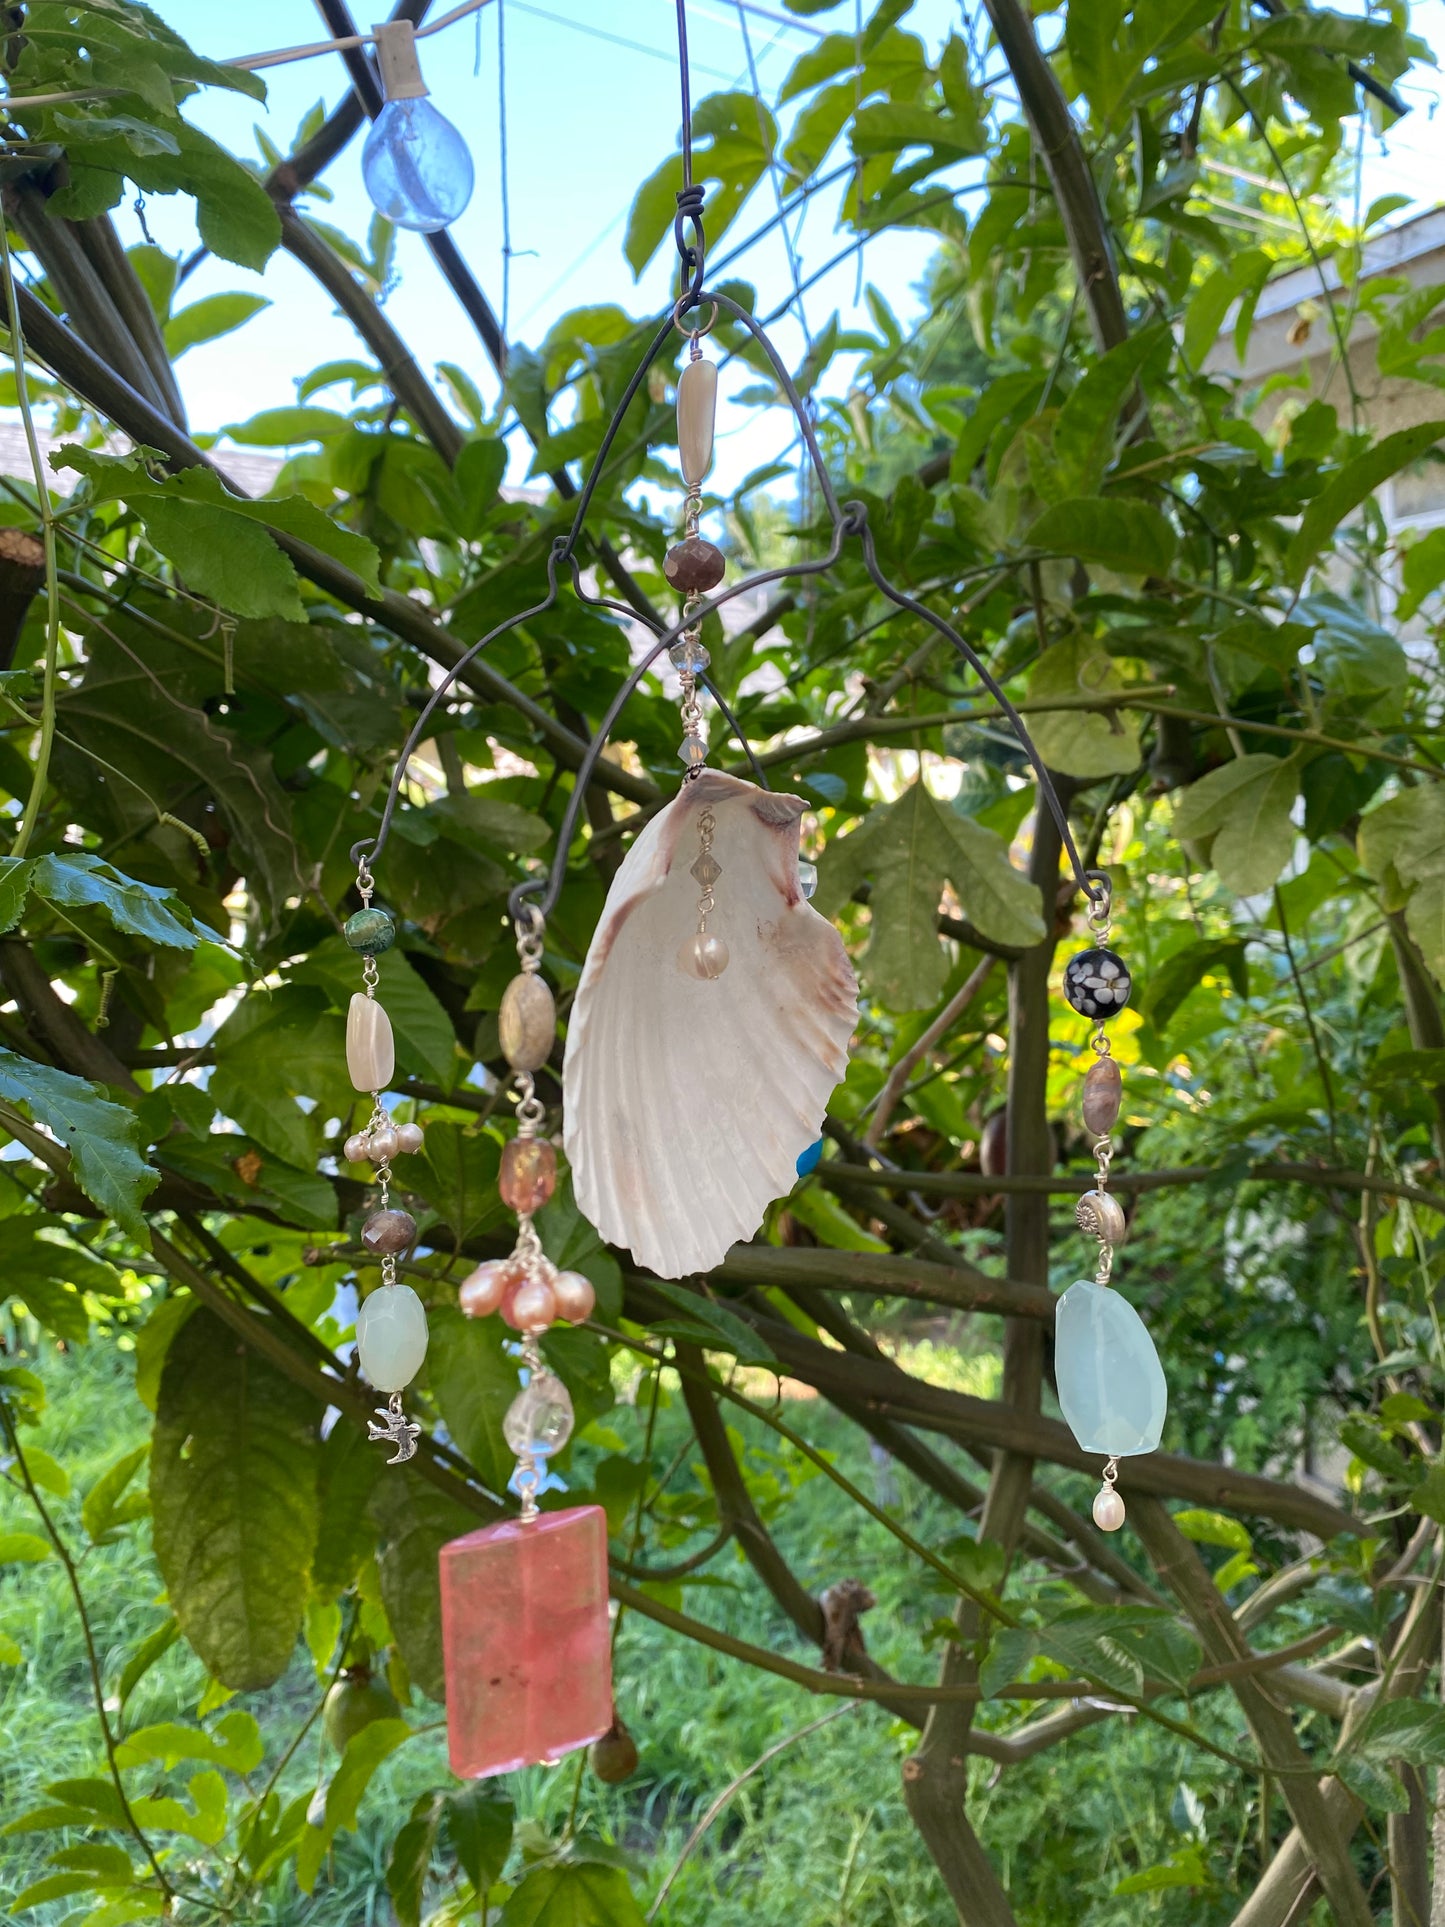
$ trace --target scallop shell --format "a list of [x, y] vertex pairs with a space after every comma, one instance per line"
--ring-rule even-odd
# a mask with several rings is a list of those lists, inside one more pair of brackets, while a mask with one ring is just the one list
[[[718, 772], [705, 771], [644, 827], [615, 877], [588, 955], [570, 1017], [564, 1065], [567, 1151], [577, 1204], [607, 1242], [630, 1249], [640, 1263], [669, 1279], [709, 1269], [759, 1227], [767, 1204], [794, 1187], [798, 1157], [818, 1139], [830, 1094], [845, 1074], [857, 1010], [855, 976], [836, 930], [803, 899], [797, 874], [801, 798], [774, 794]], [[688, 872], [699, 852], [698, 814], [706, 807], [717, 819], [711, 850], [721, 867], [708, 927], [728, 943], [730, 965], [716, 980], [697, 979], [679, 968], [677, 950], [696, 929], [700, 887]]]

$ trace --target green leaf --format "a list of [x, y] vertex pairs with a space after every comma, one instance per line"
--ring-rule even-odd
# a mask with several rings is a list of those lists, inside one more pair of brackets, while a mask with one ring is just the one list
[[1302, 585], [1309, 568], [1349, 515], [1395, 473], [1426, 456], [1445, 434], [1445, 421], [1434, 420], [1418, 424], [1391, 434], [1345, 464], [1308, 506], [1286, 552], [1283, 568], [1286, 581], [1296, 588]]
[[1026, 548], [1074, 556], [1082, 562], [1099, 564], [1119, 574], [1167, 576], [1172, 567], [1178, 542], [1172, 526], [1159, 510], [1143, 502], [1119, 498], [1082, 497], [1064, 500], [1045, 509], [1026, 533]]
[[1415, 1511], [1440, 1523], [1445, 1523], [1445, 1466], [1435, 1465], [1429, 1469], [1424, 1479], [1411, 1490], [1410, 1503]]
[[500, 1927], [644, 1927], [644, 1918], [624, 1874], [619, 1868], [592, 1863], [572, 1864], [538, 1866], [524, 1876], [509, 1897], [500, 1915]]
[[1044, 935], [1038, 890], [1010, 864], [1004, 839], [940, 802], [918, 780], [893, 803], [874, 810], [860, 828], [829, 846], [827, 863], [822, 867], [817, 906], [825, 915], [836, 915], [862, 881], [872, 878], [870, 941], [866, 953], [869, 987], [891, 1009], [918, 1009], [933, 1004], [942, 994], [950, 964], [935, 927], [945, 881], [951, 882], [966, 914], [984, 936], [1000, 943], [1025, 947]]
[[6, 1634], [0, 1633], [0, 1665], [17, 1666], [22, 1663], [24, 1655], [19, 1645]]
[[478, 1528], [482, 1522], [408, 1468], [399, 1468], [377, 1483], [370, 1507], [380, 1535], [377, 1552], [382, 1600], [411, 1680], [428, 1696], [439, 1701], [445, 1698], [445, 1678], [441, 1646], [438, 1555], [443, 1544]]
[[1111, 1890], [1118, 1896], [1150, 1893], [1179, 1888], [1206, 1888], [1215, 1885], [1200, 1845], [1190, 1843], [1176, 1850], [1164, 1861], [1125, 1877]]
[[726, 1306], [678, 1282], [653, 1278], [648, 1280], [648, 1290], [665, 1298], [685, 1314], [684, 1318], [650, 1321], [650, 1329], [659, 1334], [685, 1337], [710, 1349], [733, 1353], [741, 1363], [770, 1364], [774, 1362], [765, 1344], [752, 1327]]
[[180, 1638], [180, 1626], [173, 1615], [167, 1617], [156, 1629], [140, 1642], [124, 1665], [117, 1684], [117, 1697], [122, 1710], [140, 1681], [151, 1668]]
[[359, 1804], [375, 1772], [384, 1760], [411, 1736], [412, 1729], [401, 1718], [372, 1721], [351, 1738], [328, 1790], [323, 1824], [305, 1828], [296, 1864], [296, 1878], [303, 1892], [311, 1892], [327, 1850], [338, 1831], [355, 1828]]
[[131, 1767], [154, 1761], [168, 1769], [184, 1761], [198, 1761], [242, 1776], [256, 1769], [264, 1756], [264, 1746], [255, 1717], [241, 1709], [233, 1709], [220, 1716], [211, 1732], [179, 1722], [165, 1722], [134, 1730], [117, 1742], [116, 1759], [120, 1767]]
[[329, 1012], [317, 990], [293, 984], [254, 991], [240, 1000], [214, 1036], [216, 1063], [208, 1091], [215, 1104], [263, 1148], [301, 1171], [313, 1167], [319, 1140], [316, 1121], [296, 1104], [299, 1097], [314, 1101], [321, 1118], [345, 1114], [356, 1101], [345, 1071], [345, 1032], [342, 1018]]
[[413, 1806], [411, 1817], [396, 1834], [386, 1868], [386, 1885], [400, 1927], [421, 1927], [424, 1888], [430, 1868], [442, 1811], [442, 1795], [427, 1792]]
[[313, 1399], [245, 1346], [207, 1309], [195, 1310], [173, 1341], [161, 1378], [150, 1478], [156, 1554], [172, 1605], [187, 1639], [214, 1677], [236, 1690], [253, 1690], [279, 1679], [292, 1655], [301, 1629], [317, 1528], [317, 1409]]
[[1399, 1777], [1386, 1766], [1357, 1755], [1347, 1755], [1334, 1763], [1334, 1770], [1343, 1783], [1369, 1808], [1387, 1812], [1406, 1812], [1409, 1807], [1409, 1796]]
[[428, 1124], [422, 1158], [410, 1168], [410, 1182], [417, 1193], [435, 1208], [453, 1238], [459, 1243], [500, 1222], [505, 1215], [496, 1191], [501, 1152], [499, 1141], [484, 1129], [447, 1120]]
[[1250, 896], [1270, 888], [1291, 858], [1297, 833], [1290, 814], [1298, 793], [1299, 773], [1295, 759], [1251, 753], [1218, 767], [1180, 793], [1175, 800], [1174, 831], [1182, 841], [1208, 842], [1210, 860], [1225, 887], [1238, 896]]
[[1363, 1757], [1380, 1762], [1402, 1760], [1417, 1766], [1434, 1766], [1445, 1763], [1445, 1709], [1406, 1698], [1377, 1702], [1370, 1710], [1354, 1738], [1354, 1750]]
[[1201, 939], [1188, 944], [1169, 956], [1150, 973], [1144, 1000], [1144, 1014], [1161, 1033], [1185, 999], [1206, 977], [1227, 974], [1236, 993], [1241, 997], [1249, 996], [1249, 984], [1246, 943], [1238, 938]]
[[500, 1877], [511, 1850], [515, 1818], [512, 1800], [490, 1786], [476, 1783], [450, 1793], [445, 1799], [443, 1821], [449, 1845], [476, 1893], [485, 1894]]
[[886, 1241], [869, 1232], [845, 1210], [832, 1193], [817, 1185], [805, 1181], [796, 1188], [789, 1198], [788, 1209], [795, 1218], [810, 1229], [820, 1244], [831, 1249], [881, 1253], [890, 1250]]
[[1208, 1544], [1247, 1554], [1252, 1551], [1252, 1540], [1247, 1530], [1238, 1520], [1218, 1512], [1196, 1507], [1174, 1513], [1174, 1524], [1185, 1537], [1197, 1543]]
[[1396, 1484], [1415, 1484], [1413, 1466], [1383, 1435], [1369, 1420], [1357, 1413], [1346, 1417], [1339, 1426], [1341, 1441], [1355, 1457], [1389, 1481]]
[[[313, 1582], [318, 1596], [331, 1599], [349, 1587], [372, 1550], [374, 1537], [368, 1514], [369, 1503], [385, 1461], [358, 1427], [336, 1424], [323, 1442], [320, 1477], [320, 1524], [313, 1565]], [[435, 1322], [430, 1353], [435, 1356]]]
[[193, 347], [229, 334], [271, 304], [267, 298], [250, 293], [230, 292], [205, 297], [174, 314], [165, 323], [163, 332], [167, 352], [173, 362]]
[[1402, 567], [1403, 592], [1394, 611], [1394, 619], [1402, 624], [1415, 614], [1425, 600], [1445, 583], [1445, 528], [1436, 527], [1405, 548]]
[[42, 1448], [29, 1442], [23, 1442], [20, 1449], [20, 1456], [31, 1479], [38, 1488], [62, 1499], [67, 1498], [71, 1490], [71, 1479], [64, 1467]]
[[145, 1515], [149, 1508], [145, 1493], [126, 1495], [126, 1490], [135, 1474], [147, 1460], [150, 1447], [143, 1445], [124, 1455], [107, 1469], [91, 1487], [82, 1504], [82, 1523], [92, 1544], [107, 1543], [118, 1527]]
[[505, 1443], [502, 1427], [506, 1412], [517, 1395], [516, 1361], [502, 1348], [509, 1335], [498, 1318], [474, 1319], [447, 1305], [430, 1311], [429, 1379], [441, 1414], [456, 1444], [492, 1492], [504, 1493], [512, 1471], [515, 1455]]
[[189, 1809], [172, 1796], [132, 1797], [131, 1804], [137, 1823], [148, 1830], [178, 1832], [209, 1846], [215, 1846], [225, 1834], [228, 1824], [226, 1783], [219, 1772], [209, 1767], [191, 1777], [188, 1784], [192, 1805]]
[[28, 896], [33, 865], [30, 861], [6, 857], [0, 859], [0, 933], [11, 930], [21, 917]]
[[[1036, 746], [1046, 765], [1064, 774], [1090, 778], [1129, 773], [1138, 768], [1141, 754], [1138, 724], [1130, 710], [1061, 709], [1031, 712], [1028, 720]], [[1055, 643], [1042, 654], [1030, 674], [1028, 691], [1031, 704], [1084, 697], [1097, 698], [1125, 692], [1126, 685], [1101, 644], [1081, 636]]]
[[1115, 432], [1121, 409], [1134, 391], [1142, 369], [1151, 358], [1167, 350], [1168, 331], [1159, 326], [1138, 330], [1088, 368], [1065, 402], [1053, 426], [1052, 447], [1058, 466], [1059, 493], [1072, 494], [1097, 487], [1112, 459]]
[[138, 936], [151, 943], [190, 951], [199, 941], [188, 912], [171, 891], [133, 880], [99, 858], [84, 852], [44, 856], [34, 862], [31, 888], [36, 895], [56, 905], [97, 908], [118, 929]]
[[347, 434], [353, 425], [347, 416], [330, 409], [313, 406], [291, 405], [261, 411], [244, 422], [227, 424], [219, 432], [222, 436], [239, 444], [256, 447], [293, 448]]
[[576, 1204], [570, 1173], [561, 1178], [551, 1200], [537, 1213], [537, 1226], [546, 1251], [559, 1269], [578, 1270], [592, 1282], [597, 1295], [597, 1316], [605, 1323], [615, 1324], [622, 1307], [622, 1269]]
[[27, 1106], [33, 1118], [70, 1150], [75, 1177], [88, 1196], [130, 1236], [149, 1249], [149, 1234], [140, 1206], [158, 1182], [161, 1174], [144, 1160], [139, 1151], [139, 1126], [132, 1112], [103, 1095], [103, 1087], [0, 1048], [0, 1098]]
[[53, 1548], [48, 1540], [36, 1534], [22, 1531], [0, 1533], [0, 1565], [20, 1563], [40, 1563], [53, 1557]]

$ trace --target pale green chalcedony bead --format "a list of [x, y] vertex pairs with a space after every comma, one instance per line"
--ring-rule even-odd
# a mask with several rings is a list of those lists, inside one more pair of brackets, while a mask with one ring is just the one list
[[1167, 1385], [1154, 1343], [1137, 1312], [1116, 1289], [1079, 1280], [1065, 1292], [1057, 1307], [1055, 1356], [1059, 1399], [1063, 1414], [1080, 1446], [1087, 1452], [1118, 1458], [1150, 1452], [1158, 1446], [1167, 1409]]
[[424, 1305], [414, 1290], [405, 1284], [383, 1285], [363, 1302], [356, 1321], [357, 1346], [362, 1372], [372, 1386], [384, 1393], [400, 1392], [415, 1378], [425, 1360], [429, 1337]]

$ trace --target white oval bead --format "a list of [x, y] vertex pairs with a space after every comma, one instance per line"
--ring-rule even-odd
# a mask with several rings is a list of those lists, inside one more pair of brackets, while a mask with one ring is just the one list
[[356, 1330], [358, 1354], [363, 1375], [374, 1388], [385, 1393], [400, 1392], [414, 1379], [426, 1357], [429, 1337], [425, 1309], [415, 1290], [404, 1284], [383, 1286], [366, 1299], [357, 1315]]
[[1117, 1290], [1088, 1281], [1077, 1281], [1060, 1298], [1056, 1316], [1055, 1363], [1060, 1406], [1077, 1442], [1087, 1452], [1116, 1458], [1150, 1452], [1158, 1446], [1167, 1410], [1167, 1385], [1155, 1346], [1138, 1313]]
[[690, 487], [699, 486], [712, 467], [717, 383], [717, 365], [706, 358], [687, 362], [677, 382], [677, 411], [679, 454], [684, 481]]
[[1125, 1506], [1122, 1498], [1110, 1485], [1104, 1485], [1095, 1497], [1092, 1507], [1092, 1516], [1095, 1524], [1101, 1531], [1112, 1532], [1122, 1529], [1125, 1519]]
[[392, 1081], [395, 1067], [394, 1044], [391, 1024], [380, 1002], [361, 993], [353, 993], [349, 1009], [346, 1038], [347, 1066], [354, 1088], [361, 1093], [374, 1093], [386, 1089]]

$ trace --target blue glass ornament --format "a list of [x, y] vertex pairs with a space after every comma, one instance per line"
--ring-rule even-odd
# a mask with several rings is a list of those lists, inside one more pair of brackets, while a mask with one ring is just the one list
[[473, 160], [463, 135], [427, 100], [410, 22], [389, 22], [375, 31], [385, 102], [369, 133], [363, 149], [362, 172], [367, 192], [378, 211], [397, 226], [420, 232], [437, 232], [458, 218], [470, 200], [474, 182]]
[[799, 1155], [796, 1166], [797, 1174], [799, 1178], [809, 1175], [817, 1168], [821, 1160], [825, 1142], [820, 1138]]

